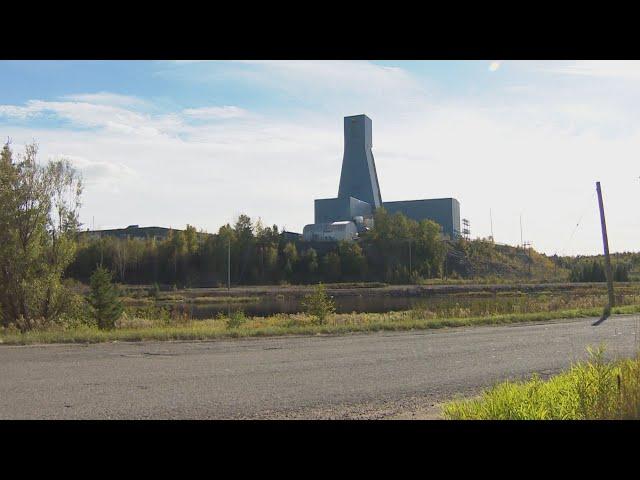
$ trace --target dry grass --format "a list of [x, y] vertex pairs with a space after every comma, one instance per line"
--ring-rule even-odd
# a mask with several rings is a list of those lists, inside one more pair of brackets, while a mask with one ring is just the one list
[[[352, 332], [362, 332], [435, 329], [453, 327], [484, 325], [497, 325], [514, 323], [598, 316], [602, 313], [602, 308], [583, 308], [544, 312], [501, 314], [482, 316], [441, 317], [428, 310], [414, 310], [398, 312], [372, 313], [332, 314], [323, 325], [316, 325], [313, 317], [306, 314], [281, 314], [268, 317], [256, 317], [248, 318], [235, 328], [229, 326], [226, 317], [204, 320], [191, 320], [183, 316], [161, 318], [123, 317], [114, 330], [99, 330], [93, 326], [74, 323], [71, 327], [65, 324], [51, 326], [22, 333], [13, 328], [0, 331], [0, 343], [10, 344], [63, 343], [92, 343], [110, 341], [175, 340], [199, 340], [234, 337], [325, 334], [342, 334]], [[613, 308], [613, 314], [640, 313], [640, 304]]]

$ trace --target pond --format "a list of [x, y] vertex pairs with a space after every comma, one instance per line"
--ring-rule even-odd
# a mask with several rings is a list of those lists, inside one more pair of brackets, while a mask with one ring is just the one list
[[[466, 309], [465, 316], [506, 313], [516, 313], [578, 307], [587, 307], [605, 304], [605, 296], [600, 294], [586, 296], [577, 294], [518, 294], [489, 295], [433, 294], [428, 296], [360, 295], [338, 296], [334, 298], [337, 313], [379, 313], [417, 309], [427, 309], [439, 315], [456, 315]], [[214, 318], [220, 313], [225, 314], [229, 311], [242, 310], [247, 316], [266, 316], [282, 313], [295, 313], [303, 311], [302, 300], [299, 296], [267, 296], [248, 301], [241, 301], [206, 303], [188, 302], [181, 304], [190, 317], [196, 319]]]
[[[201, 319], [215, 317], [219, 312], [225, 314], [229, 311], [242, 310], [247, 316], [267, 316], [279, 313], [297, 313], [303, 311], [302, 299], [298, 297], [278, 297], [268, 296], [254, 301], [244, 302], [220, 302], [209, 304], [202, 304], [186, 303], [191, 318]], [[366, 312], [382, 312], [406, 310], [412, 309], [419, 302], [424, 303], [425, 298], [386, 296], [346, 296], [334, 298], [337, 313]]]

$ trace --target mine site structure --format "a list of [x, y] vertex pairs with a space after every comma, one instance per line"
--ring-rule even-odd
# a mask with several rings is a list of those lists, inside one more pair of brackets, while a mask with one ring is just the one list
[[302, 240], [308, 242], [331, 242], [356, 240], [360, 235], [373, 227], [373, 218], [375, 210], [382, 207], [391, 214], [399, 212], [411, 219], [418, 221], [428, 219], [440, 224], [444, 238], [455, 239], [460, 235], [460, 204], [455, 198], [446, 198], [383, 202], [372, 150], [372, 120], [364, 114], [344, 117], [344, 152], [337, 198], [316, 199], [314, 203], [315, 223], [304, 226]]

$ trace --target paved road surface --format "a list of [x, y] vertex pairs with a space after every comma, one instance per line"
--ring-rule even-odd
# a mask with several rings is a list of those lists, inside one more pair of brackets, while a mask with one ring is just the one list
[[551, 323], [409, 332], [193, 342], [116, 343], [92, 345], [0, 346], [0, 418], [66, 418], [117, 419], [175, 418], [186, 419], [235, 418], [427, 418], [437, 415], [437, 403], [457, 395], [471, 395], [499, 380], [521, 378], [534, 372], [549, 375], [586, 356], [585, 346], [607, 342], [609, 357], [631, 356], [637, 348], [635, 333], [640, 321], [639, 316], [611, 317], [599, 327], [591, 327], [592, 319]]

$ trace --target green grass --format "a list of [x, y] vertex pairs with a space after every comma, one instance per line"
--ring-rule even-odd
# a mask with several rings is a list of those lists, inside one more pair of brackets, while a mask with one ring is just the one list
[[486, 391], [477, 399], [457, 400], [447, 403], [443, 408], [443, 414], [446, 419], [503, 420], [535, 420], [626, 419], [640, 419], [640, 357], [608, 363], [603, 360], [604, 347], [589, 351], [591, 357], [587, 362], [577, 363], [569, 370], [545, 381], [535, 375], [530, 381], [516, 382], [503, 382]]
[[[82, 325], [71, 327], [56, 325], [23, 333], [8, 329], [0, 331], [0, 343], [13, 345], [47, 343], [91, 343], [121, 341], [166, 340], [201, 340], [258, 336], [333, 334], [342, 334], [354, 332], [364, 332], [433, 329], [482, 325], [496, 325], [598, 316], [602, 313], [602, 308], [576, 308], [564, 310], [529, 313], [518, 313], [477, 316], [443, 318], [435, 317], [432, 312], [419, 310], [383, 313], [332, 314], [323, 325], [315, 325], [311, 316], [304, 314], [281, 314], [268, 317], [250, 317], [238, 328], [228, 328], [226, 318], [203, 320], [126, 318], [119, 322], [116, 329], [108, 331], [99, 330], [95, 327]], [[640, 305], [628, 305], [612, 309], [614, 314], [640, 313]]]

